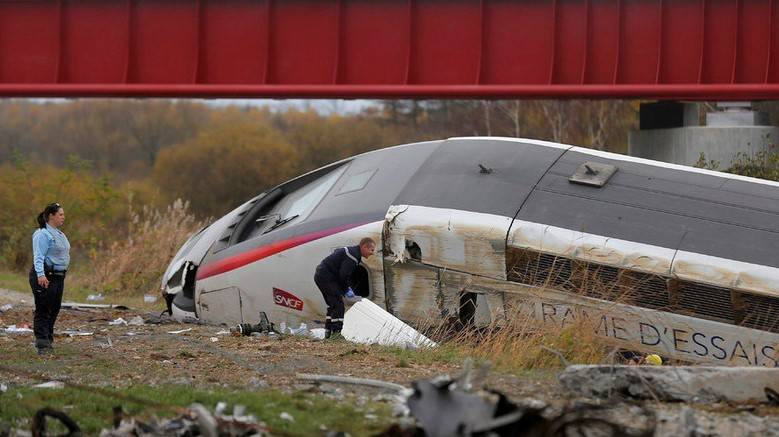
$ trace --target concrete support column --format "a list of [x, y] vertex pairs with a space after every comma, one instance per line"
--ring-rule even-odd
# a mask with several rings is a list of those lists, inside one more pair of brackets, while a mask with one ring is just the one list
[[699, 103], [659, 102], [658, 103], [642, 104], [640, 110], [640, 130], [629, 133], [629, 155], [690, 166], [697, 164], [702, 152], [706, 160], [718, 162], [720, 170], [729, 168], [736, 154], [740, 152], [752, 155], [776, 145], [779, 138], [779, 127], [767, 126], [765, 114], [750, 110], [750, 104], [741, 102], [720, 104], [726, 110], [708, 113], [705, 126], [699, 126]]

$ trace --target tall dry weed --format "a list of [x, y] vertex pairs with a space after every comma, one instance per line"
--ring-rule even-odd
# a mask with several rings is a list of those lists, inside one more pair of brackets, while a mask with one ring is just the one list
[[104, 248], [93, 251], [90, 255], [91, 265], [75, 278], [76, 286], [99, 292], [126, 295], [135, 295], [158, 292], [161, 278], [169, 262], [189, 236], [204, 226], [204, 222], [197, 220], [189, 211], [188, 201], [176, 200], [164, 212], [144, 205], [139, 212], [130, 206], [129, 215], [130, 219], [127, 237], [112, 243]]
[[608, 362], [611, 358], [613, 348], [606, 340], [597, 335], [597, 320], [586, 319], [574, 320], [562, 326], [555, 324], [545, 324], [533, 317], [526, 307], [521, 309], [517, 307], [506, 314], [506, 318], [481, 329], [464, 329], [453, 335], [445, 336], [442, 330], [431, 335], [435, 338], [446, 338], [443, 343], [448, 347], [456, 349], [461, 355], [491, 362], [496, 368], [513, 372], [521, 372], [525, 370], [559, 368], [569, 363], [584, 364], [594, 364]]

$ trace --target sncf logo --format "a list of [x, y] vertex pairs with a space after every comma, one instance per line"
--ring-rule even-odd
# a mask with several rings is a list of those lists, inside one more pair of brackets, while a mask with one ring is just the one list
[[299, 311], [303, 311], [304, 302], [298, 298], [294, 295], [288, 292], [274, 287], [273, 290], [273, 295], [274, 303], [278, 305], [286, 307]]

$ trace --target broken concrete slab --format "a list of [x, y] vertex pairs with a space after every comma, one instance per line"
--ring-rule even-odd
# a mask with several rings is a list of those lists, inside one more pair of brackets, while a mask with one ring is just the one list
[[665, 366], [573, 365], [567, 367], [559, 378], [561, 384], [573, 392], [586, 397], [608, 398], [621, 396], [642, 399], [656, 399], [664, 401], [702, 402], [737, 401], [750, 401], [767, 402], [765, 388], [775, 390], [779, 389], [779, 368], [732, 367]]
[[387, 346], [414, 347], [435, 347], [437, 344], [386, 311], [368, 299], [363, 299], [353, 305], [345, 314], [342, 334], [344, 338], [355, 343], [370, 344], [374, 343]]

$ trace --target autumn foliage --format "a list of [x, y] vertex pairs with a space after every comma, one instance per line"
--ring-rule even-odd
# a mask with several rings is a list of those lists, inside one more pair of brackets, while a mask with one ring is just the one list
[[80, 100], [64, 102], [4, 101], [0, 103], [0, 268], [24, 272], [31, 264], [31, 238], [37, 213], [49, 202], [61, 202], [66, 212], [65, 230], [71, 242], [74, 273], [72, 283], [94, 290], [146, 292], [156, 289], [172, 250], [183, 242], [189, 234], [211, 218], [218, 217], [257, 194], [295, 176], [343, 158], [374, 149], [404, 143], [466, 135], [523, 136], [624, 151], [627, 131], [635, 122], [636, 105], [629, 102], [596, 102], [574, 101], [567, 105], [542, 101], [378, 101], [353, 114], [324, 114], [313, 110], [289, 109], [281, 111], [259, 106], [218, 106], [195, 101], [126, 100]]

